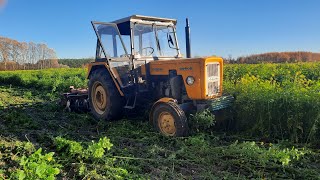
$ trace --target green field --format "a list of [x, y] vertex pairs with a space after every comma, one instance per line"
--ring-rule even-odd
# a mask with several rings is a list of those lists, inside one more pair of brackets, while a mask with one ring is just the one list
[[320, 179], [320, 154], [319, 150], [320, 126], [320, 63], [305, 63], [301, 64], [226, 65], [224, 71], [225, 77], [224, 88], [226, 93], [234, 95], [236, 99], [233, 107], [227, 112], [230, 116], [222, 131], [215, 127], [202, 131], [194, 131], [190, 137], [182, 138], [166, 138], [156, 132], [144, 117], [129, 118], [112, 122], [96, 121], [88, 114], [67, 113], [57, 105], [57, 99], [60, 93], [68, 90], [69, 86], [85, 87], [87, 83], [85, 79], [86, 73], [84, 69], [53, 69], [38, 71], [24, 71], [0, 72], [0, 179], [48, 179], [52, 178], [83, 179]]
[[270, 139], [288, 139], [293, 142], [300, 143], [319, 143], [320, 133], [320, 63], [301, 63], [297, 64], [284, 64], [230, 65], [226, 66], [225, 73], [225, 84], [224, 82], [225, 92], [236, 95], [236, 100], [234, 107], [236, 114], [237, 128], [241, 130], [245, 130], [252, 136], [261, 136]]

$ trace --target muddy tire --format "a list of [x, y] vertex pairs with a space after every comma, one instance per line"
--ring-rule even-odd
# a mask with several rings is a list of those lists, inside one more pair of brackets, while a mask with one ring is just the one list
[[154, 127], [162, 134], [166, 136], [171, 136], [180, 137], [187, 136], [189, 130], [186, 116], [184, 112], [176, 103], [172, 102], [169, 102], [165, 103], [160, 103], [154, 107], [154, 109], [151, 115]]
[[89, 106], [94, 117], [98, 120], [102, 119], [107, 120], [114, 120], [119, 119], [123, 117], [123, 110], [124, 102], [123, 97], [121, 97], [109, 73], [106, 69], [97, 69], [92, 72], [89, 79], [88, 85], [89, 89], [88, 93], [89, 97]]

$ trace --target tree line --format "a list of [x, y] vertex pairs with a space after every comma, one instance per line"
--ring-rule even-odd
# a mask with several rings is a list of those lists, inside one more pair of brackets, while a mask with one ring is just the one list
[[[81, 67], [89, 63], [94, 60], [94, 58], [72, 59], [62, 59], [58, 60], [54, 49], [50, 48], [44, 43], [24, 42], [20, 42], [16, 40], [0, 36], [0, 70], [7, 70], [30, 69], [59, 68], [60, 67]], [[320, 53], [297, 51], [299, 52], [272, 52], [239, 57], [235, 59], [230, 56], [224, 59], [226, 63], [242, 63], [246, 64], [269, 63], [282, 63], [289, 62], [287, 63], [300, 62], [309, 62], [320, 61]]]
[[71, 68], [78, 68], [83, 67], [90, 63], [91, 62], [95, 61], [94, 60], [94, 58], [83, 58], [81, 59], [59, 59], [58, 62], [60, 64], [68, 66]]
[[53, 68], [60, 67], [57, 58], [56, 53], [54, 49], [50, 48], [44, 43], [24, 42], [20, 42], [16, 40], [0, 36], [0, 70], [6, 70], [29, 69], [36, 69]]
[[258, 54], [246, 56], [238, 57], [240, 58], [235, 59], [231, 57], [227, 58], [224, 59], [228, 63], [242, 63], [247, 64], [268, 63], [284, 63], [305, 62], [311, 62], [320, 61], [320, 53], [297, 51], [299, 52], [274, 52]]

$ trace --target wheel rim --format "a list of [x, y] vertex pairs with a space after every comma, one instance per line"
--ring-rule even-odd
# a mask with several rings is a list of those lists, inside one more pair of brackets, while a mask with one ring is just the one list
[[91, 96], [92, 102], [94, 109], [97, 113], [101, 115], [105, 112], [107, 105], [107, 93], [100, 82], [95, 82], [93, 86]]
[[172, 136], [175, 135], [176, 131], [176, 128], [174, 122], [174, 117], [168, 112], [163, 112], [159, 114], [158, 121], [158, 125], [162, 133], [168, 136]]

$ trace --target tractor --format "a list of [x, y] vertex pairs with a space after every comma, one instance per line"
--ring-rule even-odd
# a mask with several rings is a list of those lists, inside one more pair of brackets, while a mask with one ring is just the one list
[[117, 119], [121, 119], [127, 110], [138, 111], [142, 109], [149, 110], [149, 119], [157, 131], [166, 136], [185, 136], [189, 133], [187, 115], [202, 111], [208, 108], [213, 112], [229, 107], [233, 99], [231, 96], [223, 96], [223, 59], [219, 57], [191, 58], [190, 35], [189, 21], [186, 18], [186, 50], [187, 58], [183, 57], [180, 51], [176, 31], [177, 20], [173, 19], [136, 15], [135, 15], [108, 23], [91, 21], [97, 39], [95, 61], [88, 65], [88, 91], [84, 93], [74, 90], [70, 93], [65, 94], [70, 109], [77, 111], [91, 111], [95, 119], [113, 120]]

